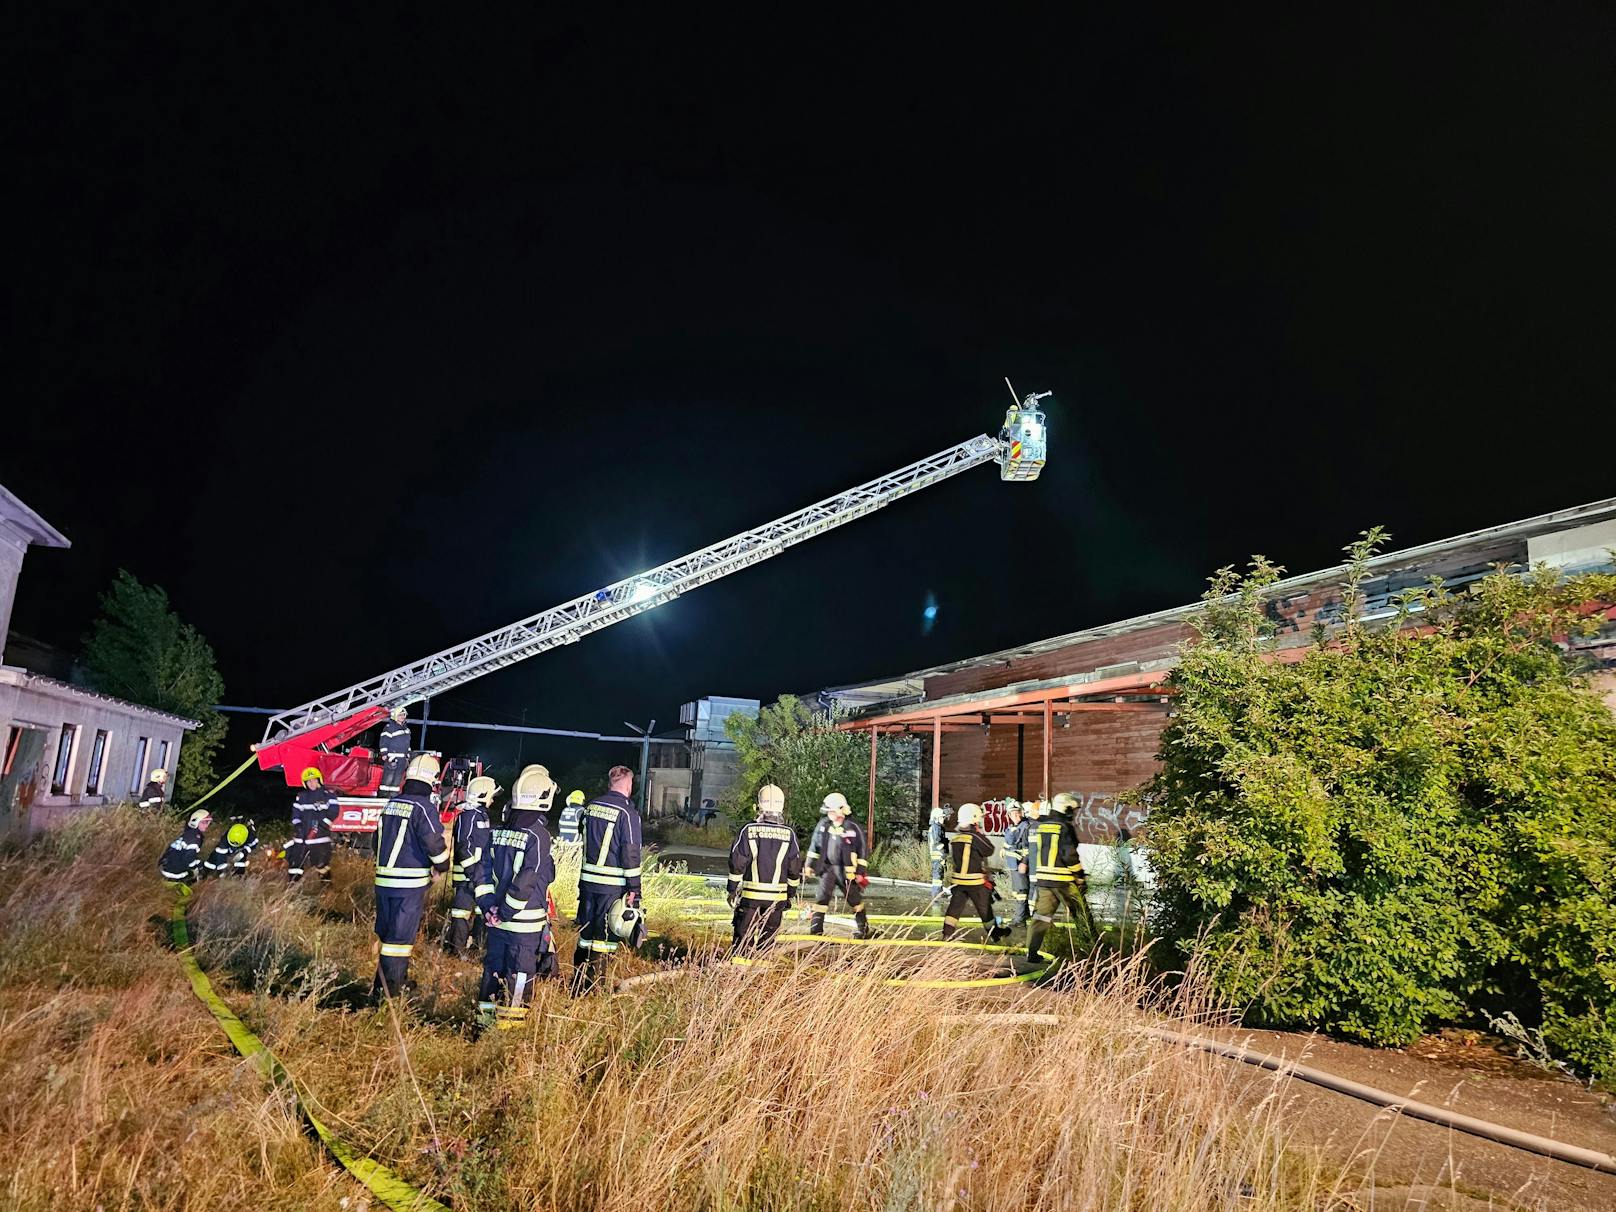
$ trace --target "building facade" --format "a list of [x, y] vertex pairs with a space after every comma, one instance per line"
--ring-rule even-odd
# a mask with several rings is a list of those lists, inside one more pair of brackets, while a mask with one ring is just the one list
[[[196, 722], [97, 693], [10, 663], [0, 668], [0, 827], [36, 828], [72, 812], [131, 799], [144, 787], [154, 769], [166, 770], [170, 788], [185, 734]], [[11, 493], [0, 486], [0, 652], [4, 652], [24, 556], [30, 546], [67, 549], [69, 541]]]
[[[1077, 819], [1086, 841], [1101, 842], [1145, 827], [1141, 809], [1119, 805], [1118, 796], [1154, 774], [1160, 737], [1172, 707], [1164, 685], [1182, 644], [1194, 634], [1190, 622], [1198, 602], [968, 659], [879, 683], [822, 691], [820, 701], [849, 709], [842, 727], [880, 735], [905, 734], [921, 737], [926, 745], [922, 803], [939, 804], [1047, 797], [1062, 790], [1078, 793], [1083, 805]], [[1616, 502], [1615, 498], [1382, 555], [1371, 561], [1362, 617], [1372, 620], [1394, 614], [1396, 596], [1439, 575], [1450, 588], [1469, 584], [1500, 565], [1519, 569], [1546, 563], [1567, 573], [1616, 568]], [[1344, 565], [1279, 581], [1269, 593], [1279, 649], [1300, 649], [1311, 643], [1316, 627], [1329, 628], [1342, 620]], [[1602, 672], [1595, 677], [1616, 707], [1616, 625], [1607, 625], [1598, 637], [1578, 647]]]

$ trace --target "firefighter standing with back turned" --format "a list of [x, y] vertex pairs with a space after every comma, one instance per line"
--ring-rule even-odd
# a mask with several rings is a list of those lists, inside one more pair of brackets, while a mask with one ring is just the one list
[[757, 819], [740, 828], [729, 857], [728, 899], [733, 912], [733, 950], [739, 952], [767, 947], [777, 932], [801, 881], [802, 861], [796, 833], [784, 822], [785, 798], [781, 787], [766, 783], [757, 794]]
[[378, 796], [391, 796], [399, 792], [407, 770], [410, 754], [410, 734], [406, 723], [408, 710], [401, 705], [393, 708], [390, 713], [390, 722], [382, 727], [379, 738], [379, 747], [383, 770]]
[[804, 878], [811, 881], [820, 872], [816, 903], [810, 906], [811, 918], [808, 934], [823, 934], [824, 917], [836, 892], [840, 890], [855, 918], [855, 938], [868, 938], [869, 928], [862, 890], [868, 884], [865, 834], [861, 827], [848, 816], [848, 803], [840, 792], [832, 792], [824, 798], [823, 807], [825, 814], [814, 830], [804, 865]]
[[641, 880], [641, 820], [630, 798], [633, 787], [633, 772], [621, 764], [608, 771], [609, 789], [585, 806], [581, 831], [583, 849], [580, 875], [577, 920], [581, 928], [570, 989], [574, 997], [588, 992], [604, 982], [610, 957], [620, 943], [612, 924], [615, 909], [638, 908]]
[[453, 894], [444, 949], [456, 956], [465, 950], [471, 939], [474, 915], [477, 909], [476, 888], [485, 883], [491, 832], [488, 811], [500, 788], [492, 777], [479, 776], [470, 780], [465, 801], [455, 818], [453, 826]]
[[157, 810], [163, 807], [165, 797], [166, 771], [159, 768], [151, 771], [148, 782], [145, 786], [137, 803], [137, 807], [148, 810]]
[[[1056, 795], [1031, 831], [1030, 838], [1037, 896], [1028, 945], [1027, 960], [1034, 964], [1041, 960], [1040, 946], [1060, 906], [1065, 906], [1074, 925], [1087, 931], [1086, 944], [1092, 944], [1095, 937], [1094, 925], [1085, 899], [1086, 877], [1081, 862], [1076, 829], [1069, 816], [1078, 801], [1069, 792]], [[1073, 952], [1080, 950], [1078, 940], [1073, 939]]]
[[482, 980], [479, 988], [478, 1015], [480, 1023], [506, 1028], [520, 1025], [527, 1017], [526, 997], [537, 976], [539, 957], [549, 926], [549, 888], [554, 876], [551, 840], [541, 816], [520, 827], [508, 825], [490, 832], [489, 850], [475, 894], [489, 928]]
[[569, 793], [559, 819], [559, 841], [563, 844], [575, 844], [579, 839], [579, 825], [586, 797], [583, 791], [575, 789]]
[[957, 809], [957, 831], [949, 841], [951, 894], [943, 919], [941, 938], [947, 940], [958, 930], [960, 912], [968, 905], [975, 909], [992, 941], [998, 941], [1009, 933], [1009, 929], [996, 925], [992, 907], [992, 889], [987, 876], [987, 863], [994, 853], [993, 843], [981, 832], [983, 813], [979, 805], [967, 803]]
[[376, 933], [380, 942], [380, 955], [372, 992], [373, 998], [390, 997], [403, 992], [410, 959], [433, 876], [446, 872], [450, 855], [431, 793], [440, 768], [436, 757], [423, 753], [408, 763], [401, 792], [383, 808], [376, 835], [375, 897], [376, 901]]
[[300, 883], [306, 869], [311, 868], [319, 872], [322, 882], [330, 882], [331, 844], [331, 825], [340, 812], [335, 792], [325, 787], [319, 768], [309, 766], [300, 773], [303, 787], [294, 798], [292, 809], [292, 836], [285, 850], [289, 883]]

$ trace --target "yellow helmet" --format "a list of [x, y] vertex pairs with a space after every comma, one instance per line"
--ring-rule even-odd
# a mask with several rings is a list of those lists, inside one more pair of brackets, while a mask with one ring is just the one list
[[583, 805], [586, 801], [586, 797], [584, 791], [575, 789], [567, 797], [566, 803], [570, 805]]
[[438, 758], [431, 754], [419, 754], [410, 760], [405, 773], [405, 781], [414, 780], [432, 784], [437, 782], [441, 768]]
[[523, 770], [513, 786], [509, 811], [548, 811], [557, 787], [544, 765], [530, 765]]
[[390, 712], [391, 718], [399, 722], [404, 722], [407, 718], [407, 708], [402, 705], [397, 705], [392, 708]]
[[321, 771], [317, 767], [310, 766], [303, 769], [300, 776], [300, 782], [306, 785], [311, 779], [323, 781], [323, 776]]
[[496, 781], [491, 777], [485, 775], [472, 778], [467, 786], [467, 796], [469, 801], [487, 807], [500, 789]]
[[240, 846], [245, 844], [249, 836], [249, 831], [246, 825], [238, 822], [230, 826], [227, 832], [227, 840], [231, 846]]
[[963, 830], [981, 825], [983, 821], [983, 809], [975, 803], [966, 803], [959, 806], [956, 813], [957, 825], [959, 829]]
[[1080, 805], [1079, 797], [1069, 792], [1063, 792], [1056, 795], [1050, 805], [1050, 812], [1060, 815], [1067, 815]]

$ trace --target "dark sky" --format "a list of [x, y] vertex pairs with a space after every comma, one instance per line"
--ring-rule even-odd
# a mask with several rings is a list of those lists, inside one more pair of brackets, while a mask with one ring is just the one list
[[1598, 8], [1315, 16], [1236, 22], [1077, 9], [1044, 23], [945, 22], [942, 9], [702, 16], [681, 6], [656, 23], [613, 6], [508, 24], [436, 6], [396, 6], [386, 23], [222, 3], [204, 15], [32, 6], [18, 16], [6, 152], [10, 222], [3, 482], [66, 533], [73, 550], [30, 554], [14, 627], [73, 646], [118, 566], [161, 586], [216, 647], [232, 701], [286, 706], [400, 664], [997, 427], [1007, 398], [1001, 378], [1053, 392], [1050, 469], [1037, 485], [1005, 485], [983, 468], [580, 644], [492, 677], [433, 706], [438, 714], [614, 731], [705, 694], [763, 695], [890, 674], [1189, 601], [1212, 568], [1260, 550], [1303, 572], [1374, 522], [1410, 544], [1611, 494], [1610, 389], [1616, 378], [1616, 24]]

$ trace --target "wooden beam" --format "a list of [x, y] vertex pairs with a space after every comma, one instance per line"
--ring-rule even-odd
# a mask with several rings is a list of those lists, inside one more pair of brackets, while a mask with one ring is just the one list
[[[966, 716], [1047, 703], [1052, 700], [1079, 699], [1100, 695], [1166, 693], [1161, 689], [1168, 676], [1168, 670], [1131, 674], [1084, 683], [1077, 683], [1038, 690], [1001, 694], [951, 705], [945, 708], [923, 706], [875, 717], [848, 720], [836, 725], [840, 730], [858, 730], [876, 725], [899, 724], [910, 722], [929, 722], [944, 715], [951, 717]], [[1123, 704], [1099, 704], [1094, 706], [1113, 708], [1127, 706]], [[1071, 704], [1078, 708], [1085, 704]]]

